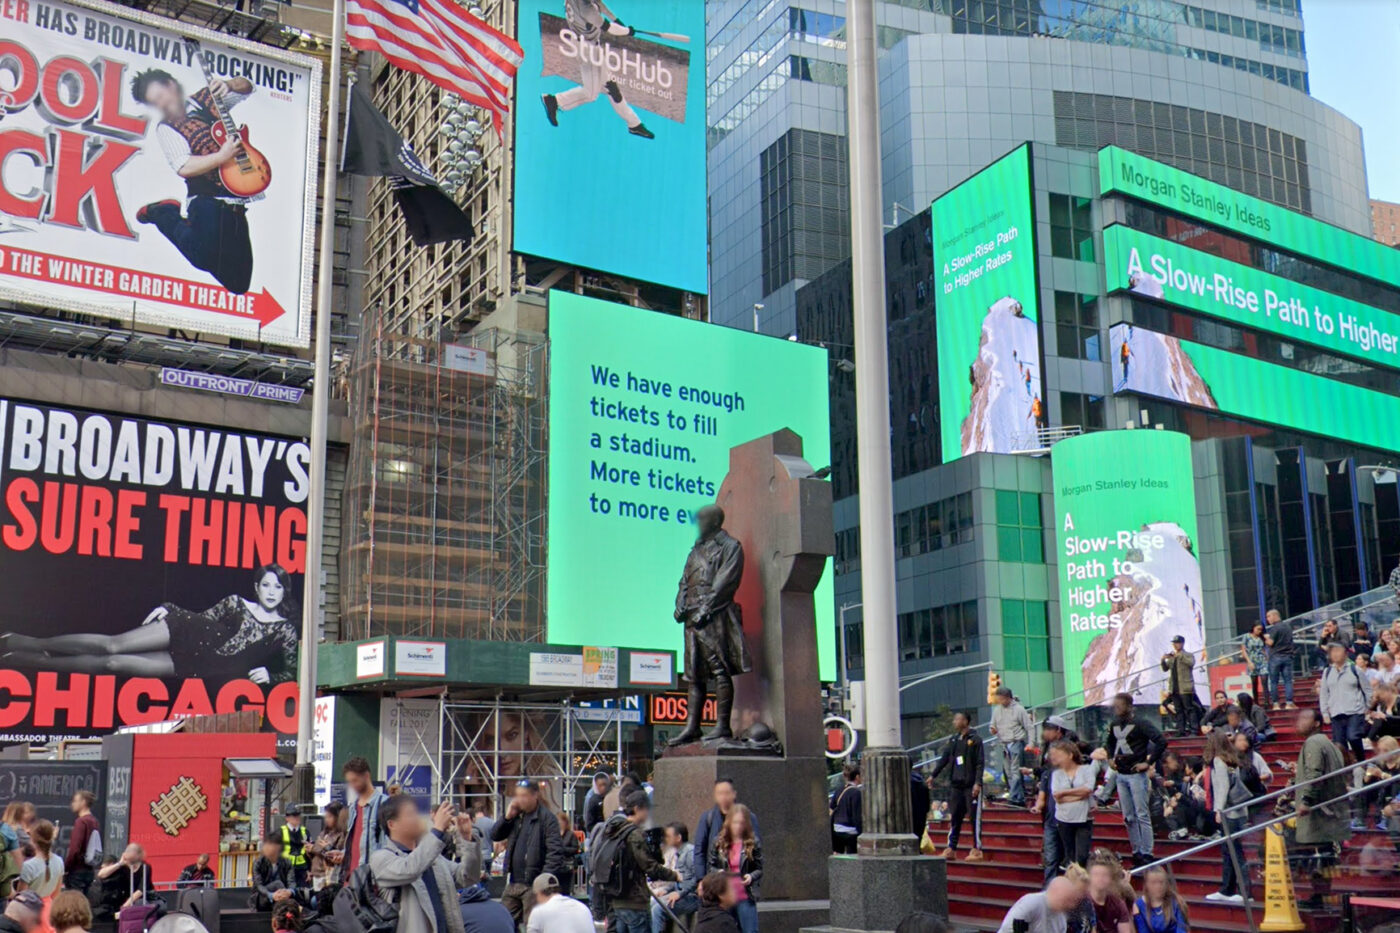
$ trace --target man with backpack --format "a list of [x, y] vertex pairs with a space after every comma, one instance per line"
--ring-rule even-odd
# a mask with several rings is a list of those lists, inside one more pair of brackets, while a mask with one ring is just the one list
[[1323, 722], [1330, 725], [1333, 741], [1345, 752], [1349, 751], [1351, 756], [1349, 763], [1363, 760], [1365, 756], [1363, 741], [1367, 731], [1366, 716], [1371, 700], [1371, 686], [1348, 658], [1347, 649], [1341, 642], [1333, 642], [1329, 647], [1329, 665], [1323, 672], [1318, 685], [1318, 694]]
[[386, 798], [380, 808], [380, 819], [386, 835], [382, 845], [370, 855], [369, 864], [373, 884], [382, 889], [396, 889], [397, 922], [396, 933], [464, 933], [463, 915], [458, 903], [453, 866], [442, 855], [447, 833], [455, 817], [455, 808], [446, 800], [433, 812], [431, 827], [427, 826], [413, 798], [403, 795]]
[[91, 790], [80, 790], [74, 794], [70, 803], [70, 809], [74, 817], [65, 864], [65, 886], [84, 893], [92, 883], [96, 868], [102, 863], [103, 849], [99, 824], [92, 810], [97, 798]]
[[600, 843], [589, 858], [595, 895], [605, 898], [615, 933], [650, 933], [651, 925], [649, 880], [677, 882], [680, 877], [663, 864], [648, 848], [644, 827], [650, 815], [650, 799], [644, 790], [636, 787], [622, 799], [622, 811], [611, 818], [605, 825]]
[[512, 800], [503, 818], [495, 825], [492, 835], [494, 841], [507, 843], [505, 862], [508, 882], [500, 901], [511, 913], [517, 923], [526, 924], [535, 901], [532, 884], [541, 873], [548, 872], [560, 878], [572, 867], [566, 864], [562, 835], [557, 818], [547, 807], [541, 806], [540, 786], [535, 782], [529, 779], [517, 781]]

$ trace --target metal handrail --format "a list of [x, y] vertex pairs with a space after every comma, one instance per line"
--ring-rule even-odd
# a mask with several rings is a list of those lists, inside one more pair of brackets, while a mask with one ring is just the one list
[[[1393, 587], [1386, 585], [1298, 615], [1287, 621], [1291, 621], [1320, 613], [1327, 616], [1294, 630], [1294, 636], [1319, 628], [1328, 622], [1376, 608], [1388, 602], [1400, 602]], [[944, 743], [952, 737], [951, 733], [905, 749], [908, 754], [915, 755]], [[1046, 701], [1032, 704], [1036, 708], [1048, 708], [1052, 710], [1061, 702], [1085, 694], [1084, 688]], [[1227, 647], [1237, 650], [1241, 636], [1237, 634], [1230, 639], [1204, 646], [1199, 650], [1205, 652]], [[1121, 675], [1108, 682], [1115, 684], [1159, 668], [1160, 663]], [[1066, 710], [1058, 715], [1069, 715], [1097, 707], [1097, 703], [1086, 703]], [[1363, 599], [1382, 592], [1387, 595], [1343, 609], [1343, 604]], [[1145, 686], [1159, 685], [1169, 681], [1170, 674], [1148, 682]], [[914, 767], [920, 767], [935, 760], [936, 756], [929, 758], [919, 758]], [[971, 727], [978, 733], [992, 724], [988, 721]], [[1044, 721], [1037, 720], [1036, 725]]]
[[[1285, 787], [1229, 808], [1223, 811], [1227, 816], [1242, 810], [1247, 810], [1260, 804], [1289, 795], [1299, 788], [1306, 787], [1348, 773], [1353, 773], [1359, 768], [1363, 768], [1366, 763], [1389, 760], [1400, 755], [1400, 749], [1388, 754], [1345, 765], [1341, 768], [1306, 781], [1290, 783]], [[1374, 783], [1371, 787], [1379, 786]]]

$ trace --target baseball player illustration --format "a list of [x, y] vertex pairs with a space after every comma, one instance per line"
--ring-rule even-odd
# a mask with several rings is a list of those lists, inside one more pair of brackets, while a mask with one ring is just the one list
[[[542, 99], [550, 125], [558, 126], [558, 112], [571, 110], [594, 101], [606, 93], [614, 110], [627, 126], [629, 134], [652, 140], [654, 136], [627, 102], [617, 81], [607, 74], [602, 66], [589, 60], [588, 55], [579, 58], [581, 84], [558, 94], [543, 94]], [[602, 0], [565, 0], [565, 17], [570, 27], [586, 43], [599, 44], [605, 35], [618, 36], [634, 36], [637, 30], [622, 23]]]

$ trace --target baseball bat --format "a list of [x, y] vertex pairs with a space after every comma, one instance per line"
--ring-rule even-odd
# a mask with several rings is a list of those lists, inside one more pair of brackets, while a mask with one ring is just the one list
[[691, 41], [689, 36], [678, 33], [652, 31], [639, 29], [635, 29], [635, 32], [640, 35], [652, 36], [687, 44]]

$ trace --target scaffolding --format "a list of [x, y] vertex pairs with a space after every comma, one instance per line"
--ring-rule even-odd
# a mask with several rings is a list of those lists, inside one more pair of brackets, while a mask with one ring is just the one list
[[343, 631], [352, 640], [384, 635], [534, 642], [544, 641], [544, 336], [484, 328], [452, 341], [385, 332], [385, 314], [372, 311], [350, 367], [349, 384], [352, 437], [345, 495]]

